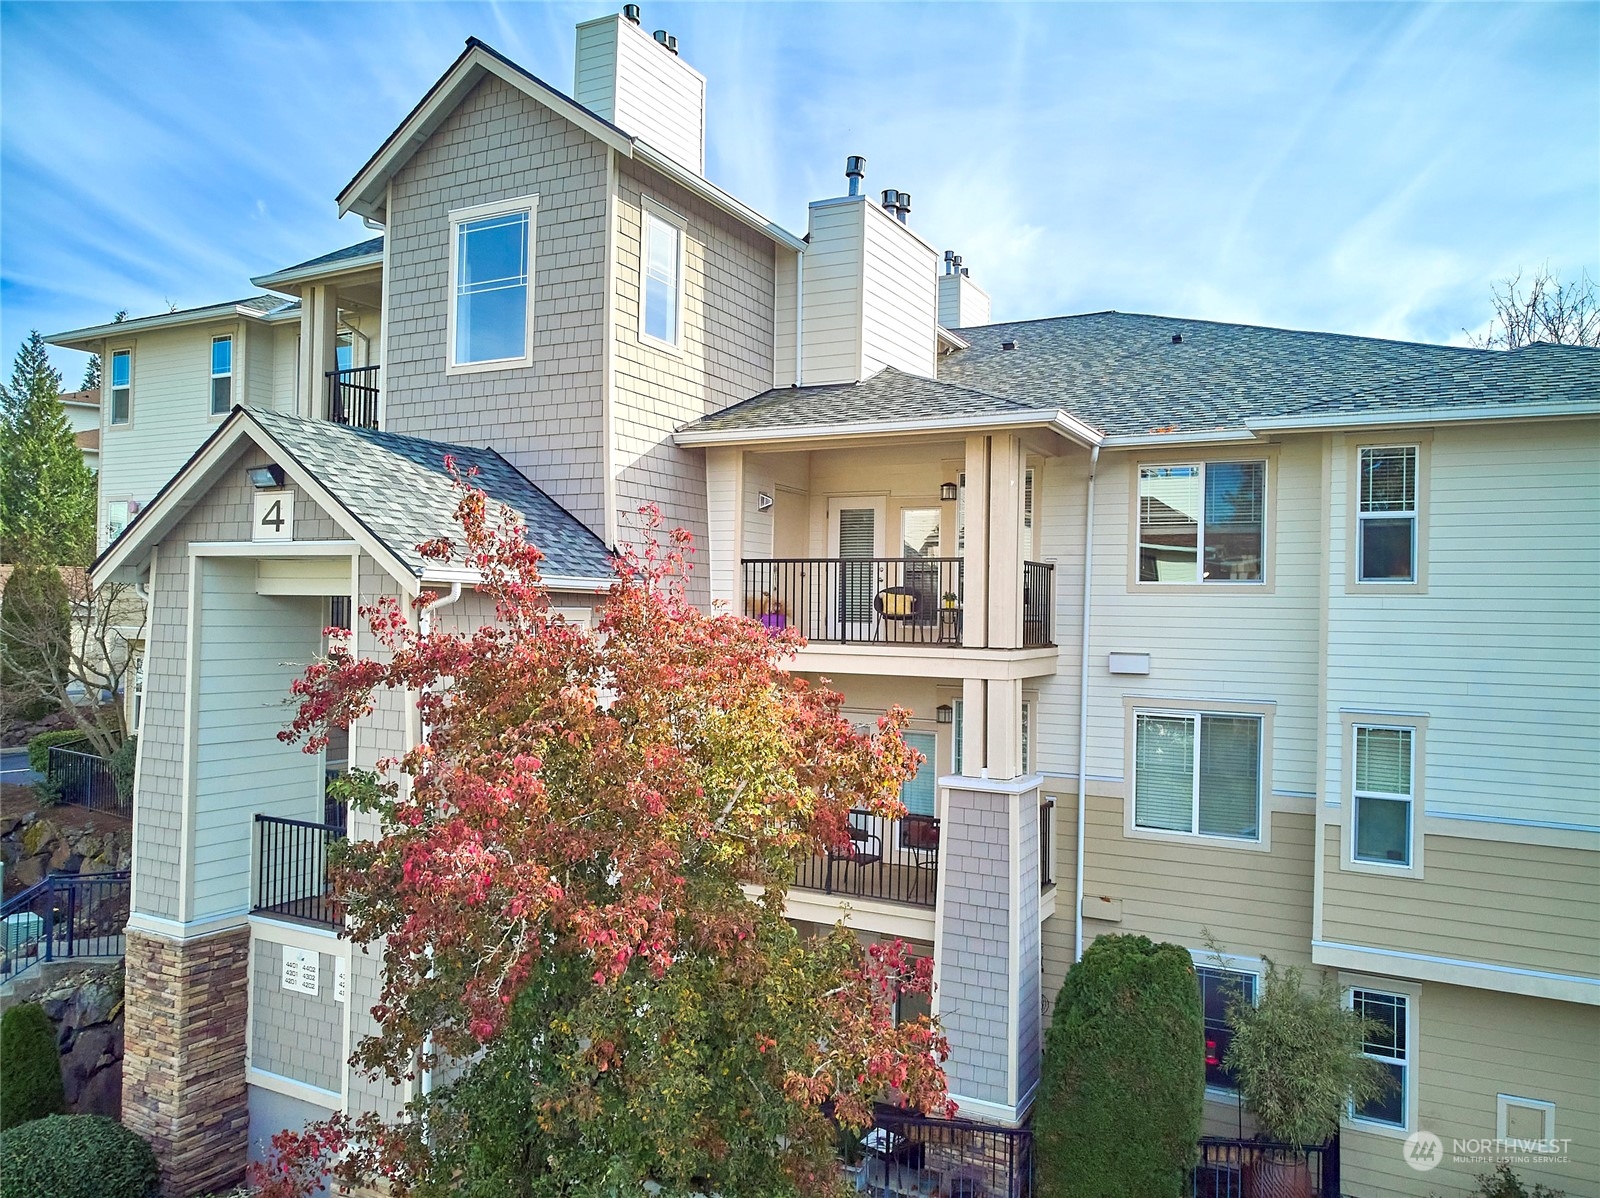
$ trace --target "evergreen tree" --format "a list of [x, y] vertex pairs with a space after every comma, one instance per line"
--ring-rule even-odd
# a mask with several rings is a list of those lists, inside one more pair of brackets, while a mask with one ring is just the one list
[[26, 560], [63, 565], [87, 564], [95, 549], [96, 487], [94, 475], [85, 465], [60, 397], [62, 377], [50, 364], [43, 337], [34, 329], [18, 351], [9, 385], [0, 386], [0, 554], [8, 561]]

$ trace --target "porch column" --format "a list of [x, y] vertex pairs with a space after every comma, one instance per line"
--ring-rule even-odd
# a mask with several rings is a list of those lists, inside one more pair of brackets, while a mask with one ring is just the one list
[[982, 648], [988, 645], [989, 621], [988, 571], [990, 486], [989, 481], [989, 436], [973, 435], [966, 438], [964, 510], [963, 616], [962, 641], [964, 646]]
[[1039, 777], [1034, 776], [1003, 781], [954, 776], [943, 779], [939, 897], [935, 925], [936, 989], [932, 1004], [950, 1041], [951, 1057], [945, 1065], [950, 1092], [966, 1116], [1014, 1125], [1024, 1116], [1038, 1084], [1041, 1052], [1038, 832]]
[[1022, 644], [1022, 546], [1025, 464], [1023, 445], [1018, 436], [1007, 434], [989, 437], [989, 493], [987, 561], [988, 590], [988, 646], [996, 648], [1019, 648]]
[[325, 374], [337, 367], [338, 292], [334, 286], [312, 285], [304, 288], [301, 297], [301, 338], [300, 342], [298, 392], [300, 415], [316, 420], [324, 415], [326, 387]]
[[711, 600], [725, 604], [728, 612], [743, 615], [741, 564], [743, 540], [744, 470], [744, 451], [738, 448], [712, 447], [706, 450], [706, 474], [708, 533], [706, 549]]

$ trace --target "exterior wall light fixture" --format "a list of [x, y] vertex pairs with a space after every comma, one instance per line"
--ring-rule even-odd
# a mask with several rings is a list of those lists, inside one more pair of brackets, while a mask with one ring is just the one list
[[282, 466], [274, 464], [251, 468], [248, 472], [249, 481], [256, 489], [267, 489], [280, 487], [284, 486], [285, 476]]
[[957, 500], [959, 495], [959, 488], [957, 483], [953, 482], [943, 482], [940, 486], [940, 497], [942, 501], [949, 502], [953, 502]]
[[936, 717], [936, 722], [941, 725], [953, 725], [954, 713], [953, 705], [946, 703], [938, 706], [935, 713]]

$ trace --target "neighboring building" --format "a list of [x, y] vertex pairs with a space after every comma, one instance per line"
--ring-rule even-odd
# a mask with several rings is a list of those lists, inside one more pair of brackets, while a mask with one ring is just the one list
[[89, 469], [98, 473], [99, 462], [100, 402], [100, 392], [91, 389], [61, 394], [59, 398], [68, 417], [77, 444]]
[[[527, 518], [562, 606], [581, 619], [605, 591], [608, 554], [648, 499], [701, 543], [700, 597], [805, 633], [797, 670], [829, 677], [863, 719], [896, 702], [913, 710], [910, 740], [927, 755], [898, 822], [858, 819], [857, 856], [807, 863], [789, 900], [792, 918], [908, 937], [936, 958], [952, 1091], [965, 1113], [1007, 1124], [1025, 1117], [1038, 1081], [1041, 1033], [1064, 972], [1089, 938], [1119, 929], [1176, 941], [1194, 951], [1214, 1037], [1229, 988], [1256, 986], [1264, 958], [1327, 968], [1393, 1036], [1371, 1048], [1404, 1083], [1395, 1102], [1351, 1115], [1341, 1146], [1348, 1193], [1413, 1194], [1404, 1136], [1570, 1138], [1570, 1161], [1522, 1171], [1572, 1190], [1600, 1170], [1600, 823], [1597, 763], [1600, 354], [1542, 345], [1506, 354], [1113, 313], [989, 326], [987, 295], [908, 224], [909, 195], [847, 195], [811, 204], [804, 238], [783, 230], [704, 179], [704, 78], [622, 16], [580, 24], [573, 99], [474, 40], [339, 197], [386, 236], [254, 281], [287, 294], [54, 338], [107, 354], [104, 495], [144, 505], [95, 573], [146, 583], [151, 599], [130, 921], [124, 1119], [158, 1144], [174, 1194], [225, 1185], [271, 1132], [336, 1110], [396, 1112], [406, 1093], [377, 1088], [343, 1063], [370, 1023], [379, 965], [334, 935], [315, 867], [297, 884], [279, 866], [320, 860], [322, 802], [325, 767], [374, 765], [422, 736], [414, 708], [387, 701], [321, 761], [276, 743], [280, 696], [354, 602], [449, 589], [428, 619], [469, 628], [493, 616], [467, 574], [423, 562], [414, 546], [450, 528], [445, 452], [478, 467], [492, 496]], [[217, 403], [211, 348], [232, 327], [233, 410]], [[1210, 1128], [1239, 1127], [1224, 1072], [1211, 1067]], [[110, 414], [160, 411], [147, 452]], [[1459, 1187], [1476, 1169], [1444, 1165], [1429, 1180]]]

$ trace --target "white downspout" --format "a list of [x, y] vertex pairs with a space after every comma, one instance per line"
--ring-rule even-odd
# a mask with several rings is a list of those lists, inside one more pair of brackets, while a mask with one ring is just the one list
[[1083, 956], [1083, 915], [1086, 817], [1085, 813], [1086, 793], [1089, 669], [1092, 585], [1094, 494], [1100, 445], [1092, 446], [1086, 490], [1085, 536], [1083, 568], [1079, 698], [1080, 702], [1079, 747], [1077, 774], [1076, 839], [1074, 923], [1074, 962]]
[[[419, 618], [420, 635], [425, 638], [429, 635], [432, 629], [432, 612], [437, 609], [449, 606], [459, 601], [463, 584], [454, 581], [448, 594], [423, 610]], [[420, 1086], [422, 1095], [425, 1100], [432, 1093], [433, 1081], [431, 1068], [424, 1068], [421, 1072]], [[423, 1048], [424, 1059], [432, 1057], [433, 1045], [431, 1031], [425, 1037]], [[425, 722], [422, 727], [422, 740], [426, 742], [430, 729]], [[428, 947], [428, 954], [431, 961], [432, 949], [431, 943]]]

